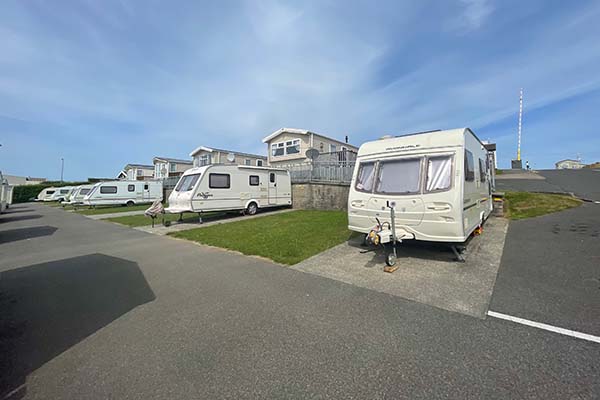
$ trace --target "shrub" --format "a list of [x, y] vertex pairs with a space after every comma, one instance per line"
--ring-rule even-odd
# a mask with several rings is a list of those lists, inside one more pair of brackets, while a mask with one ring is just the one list
[[13, 192], [13, 203], [21, 203], [29, 201], [36, 198], [37, 196], [43, 189], [54, 186], [54, 187], [67, 186], [75, 186], [85, 184], [88, 182], [51, 182], [44, 182], [43, 184], [29, 185], [19, 185], [14, 187]]

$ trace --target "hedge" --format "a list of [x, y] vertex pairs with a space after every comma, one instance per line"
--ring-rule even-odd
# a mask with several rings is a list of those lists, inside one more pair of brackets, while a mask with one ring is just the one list
[[46, 182], [42, 184], [32, 185], [19, 185], [14, 187], [13, 192], [13, 203], [21, 203], [30, 201], [36, 198], [39, 193], [44, 189], [49, 187], [74, 186], [85, 184], [88, 182]]

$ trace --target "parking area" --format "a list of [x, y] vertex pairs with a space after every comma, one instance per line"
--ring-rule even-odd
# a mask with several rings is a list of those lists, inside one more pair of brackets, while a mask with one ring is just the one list
[[[600, 393], [600, 344], [496, 318], [481, 319], [347, 283], [254, 258], [141, 231], [36, 204], [16, 205], [0, 217], [0, 303], [2, 323], [1, 397], [15, 399], [68, 398], [132, 398], [155, 399], [226, 398], [377, 398], [414, 399], [597, 398]], [[526, 252], [519, 244], [523, 237], [511, 238], [510, 227], [490, 309], [596, 333], [598, 298], [590, 285], [585, 298], [578, 297], [582, 287], [561, 276], [551, 278], [561, 269], [546, 270], [548, 279], [536, 287], [536, 280], [518, 275], [527, 270], [519, 258], [507, 258], [506, 252]], [[587, 216], [568, 215], [548, 224], [567, 236], [574, 233], [573, 243], [585, 229], [585, 246], [578, 248], [570, 271], [584, 282], [594, 273], [593, 260], [599, 256], [593, 226], [561, 225]], [[586, 313], [568, 321], [573, 306], [586, 308]], [[547, 303], [543, 313], [532, 314], [539, 303]], [[532, 236], [533, 242], [549, 240], [544, 235]], [[536, 304], [527, 296], [529, 291], [540, 298]], [[516, 281], [522, 289], [510, 292]], [[577, 325], [576, 320], [596, 322]], [[560, 239], [550, 244], [560, 246]], [[564, 307], [570, 301], [581, 301]]]
[[453, 254], [447, 246], [406, 242], [398, 246], [398, 270], [392, 274], [384, 273], [385, 252], [379, 248], [365, 253], [366, 248], [361, 246], [362, 237], [358, 237], [293, 266], [296, 270], [310, 273], [429, 305], [443, 309], [485, 319], [492, 293], [503, 250], [508, 221], [504, 219], [491, 217], [486, 223], [483, 234], [473, 238], [467, 247], [464, 263], [456, 262]]

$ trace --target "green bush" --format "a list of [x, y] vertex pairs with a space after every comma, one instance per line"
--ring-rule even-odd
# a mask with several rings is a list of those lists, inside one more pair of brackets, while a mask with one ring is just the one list
[[54, 187], [67, 186], [75, 186], [85, 184], [88, 182], [55, 182], [49, 181], [42, 184], [32, 185], [23, 185], [15, 186], [13, 190], [13, 203], [21, 203], [29, 201], [36, 198], [37, 196], [43, 189], [54, 186]]

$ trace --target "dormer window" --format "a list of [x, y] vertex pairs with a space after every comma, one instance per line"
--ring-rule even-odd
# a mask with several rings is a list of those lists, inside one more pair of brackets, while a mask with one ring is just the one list
[[273, 143], [271, 146], [271, 152], [272, 156], [277, 157], [275, 156], [291, 155], [300, 153], [300, 139], [293, 139], [295, 140], [284, 141], [286, 142]]

